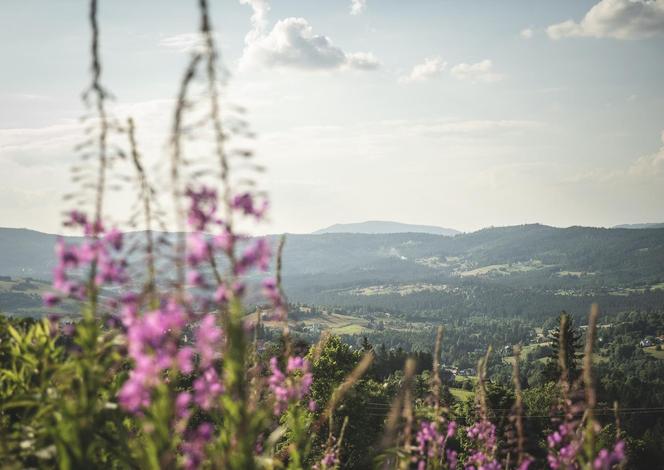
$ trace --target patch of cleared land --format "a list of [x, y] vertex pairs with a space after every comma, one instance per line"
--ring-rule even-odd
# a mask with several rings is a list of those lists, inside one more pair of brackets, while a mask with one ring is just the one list
[[474, 398], [474, 392], [458, 388], [450, 388], [450, 393], [456, 398], [461, 401], [465, 401], [470, 398]]
[[439, 284], [417, 283], [418, 284], [378, 285], [352, 289], [344, 292], [348, 295], [363, 296], [388, 295], [398, 294], [396, 295], [404, 296], [421, 292], [441, 292], [449, 290], [449, 287], [445, 284]]
[[523, 273], [542, 269], [553, 266], [545, 265], [539, 260], [529, 260], [531, 261], [505, 264], [498, 264], [479, 267], [469, 270], [456, 272], [456, 274], [462, 277], [474, 277], [497, 276], [505, 276], [517, 273]]
[[[288, 322], [290, 327], [302, 326], [306, 328], [314, 328], [321, 331], [329, 331], [335, 334], [360, 334], [366, 330], [367, 320], [355, 316], [324, 312], [310, 315], [301, 313], [296, 320], [292, 319]], [[278, 321], [266, 320], [264, 323], [266, 327], [276, 329], [281, 328], [282, 324]], [[255, 320], [257, 314], [253, 313], [248, 316], [250, 320]]]
[[648, 354], [649, 354], [657, 359], [664, 359], [664, 350], [660, 350], [658, 351], [655, 346], [650, 346], [652, 347], [647, 347], [642, 350]]

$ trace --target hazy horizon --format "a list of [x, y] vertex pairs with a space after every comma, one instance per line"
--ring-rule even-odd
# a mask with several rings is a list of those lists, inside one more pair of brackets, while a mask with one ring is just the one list
[[[333, 224], [367, 220], [392, 220], [404, 223], [436, 225], [466, 232], [484, 227], [540, 223], [555, 226], [609, 226], [663, 221], [660, 201], [664, 199], [664, 97], [660, 81], [664, 73], [664, 2], [631, 2], [627, 0], [531, 2], [354, 1], [313, 2], [244, 0], [215, 3], [212, 13], [225, 63], [232, 75], [228, 88], [228, 101], [248, 107], [250, 123], [259, 136], [253, 147], [269, 172], [262, 185], [268, 189], [273, 205], [270, 221], [258, 230], [271, 233], [308, 233]], [[67, 207], [60, 197], [68, 191], [68, 168], [78, 160], [72, 148], [81, 140], [81, 92], [88, 81], [88, 32], [84, 1], [38, 3], [9, 0], [0, 19], [0, 54], [4, 59], [0, 87], [0, 171], [5, 177], [0, 192], [0, 225], [31, 228], [50, 233], [61, 232], [58, 214]], [[117, 118], [135, 117], [140, 148], [152, 167], [167, 156], [166, 143], [178, 77], [191, 49], [196, 47], [197, 20], [189, 2], [163, 1], [158, 6], [121, 1], [100, 4], [103, 81], [116, 98], [111, 110]], [[120, 215], [132, 199], [121, 193], [111, 203]]]

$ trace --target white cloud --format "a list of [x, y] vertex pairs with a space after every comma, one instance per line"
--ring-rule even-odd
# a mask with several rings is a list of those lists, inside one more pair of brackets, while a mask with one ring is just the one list
[[376, 58], [374, 54], [370, 53], [360, 52], [355, 53], [350, 53], [346, 54], [346, 65], [351, 68], [363, 70], [374, 70], [380, 67], [380, 61]]
[[601, 0], [588, 11], [582, 20], [578, 23], [571, 19], [548, 27], [547, 32], [552, 39], [559, 39], [569, 37], [585, 37], [625, 39], [639, 39], [653, 36], [664, 33], [664, 0]]
[[270, 10], [270, 6], [267, 0], [240, 0], [241, 4], [249, 5], [252, 9], [252, 14], [251, 19], [252, 29], [248, 34], [245, 40], [247, 42], [263, 35], [267, 28], [268, 20], [267, 16]]
[[424, 62], [413, 67], [413, 68], [409, 75], [400, 78], [399, 81], [402, 83], [427, 81], [426, 80], [440, 76], [448, 64], [438, 57], [432, 57], [430, 58], [425, 58]]
[[264, 0], [239, 0], [244, 4], [248, 4], [252, 7], [253, 13], [251, 18], [252, 28], [245, 38], [245, 48], [240, 63], [241, 68], [260, 66], [282, 68], [292, 68], [310, 70], [325, 70], [347, 68], [362, 70], [372, 70], [377, 68], [381, 65], [373, 54], [365, 52], [348, 53], [332, 43], [329, 37], [313, 33], [313, 29], [306, 19], [291, 17], [277, 21], [272, 30], [268, 32], [267, 23], [267, 14], [270, 5]]
[[662, 131], [661, 136], [662, 146], [657, 153], [639, 158], [629, 168], [627, 172], [630, 176], [645, 177], [660, 177], [664, 176], [664, 131]]
[[486, 59], [480, 62], [472, 64], [462, 63], [455, 65], [451, 70], [451, 75], [460, 80], [476, 83], [482, 82], [485, 83], [495, 82], [503, 79], [504, 75], [497, 73], [493, 71], [493, 65], [491, 60]]
[[56, 166], [60, 165], [64, 162], [71, 162], [75, 161], [74, 147], [82, 141], [84, 126], [76, 120], [68, 120], [64, 122], [43, 127], [27, 128], [10, 128], [0, 129], [0, 150], [4, 156], [25, 167], [29, 167], [37, 165]]
[[175, 35], [162, 38], [159, 42], [159, 46], [169, 49], [175, 50], [179, 52], [188, 52], [196, 50], [200, 50], [203, 46], [203, 41], [199, 33], [184, 33]]
[[351, 0], [351, 6], [350, 11], [351, 15], [358, 15], [365, 11], [366, 10], [366, 6], [367, 0]]
[[533, 37], [534, 35], [534, 31], [532, 28], [528, 27], [526, 28], [525, 28], [520, 32], [520, 36], [525, 39], [529, 39]]
[[616, 187], [620, 187], [624, 189], [628, 185], [640, 185], [650, 181], [659, 181], [664, 179], [664, 131], [661, 132], [662, 147], [656, 153], [643, 156], [635, 160], [630, 164], [621, 168], [608, 169], [606, 168], [599, 168], [573, 175], [565, 181], [572, 183], [595, 183], [610, 184]]

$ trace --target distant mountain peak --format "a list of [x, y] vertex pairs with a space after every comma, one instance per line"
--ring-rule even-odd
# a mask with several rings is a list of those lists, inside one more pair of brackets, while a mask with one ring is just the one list
[[357, 223], [335, 224], [325, 228], [312, 232], [315, 234], [338, 233], [382, 234], [395, 233], [424, 233], [448, 236], [453, 236], [462, 232], [453, 229], [436, 226], [408, 224], [390, 221], [366, 221]]

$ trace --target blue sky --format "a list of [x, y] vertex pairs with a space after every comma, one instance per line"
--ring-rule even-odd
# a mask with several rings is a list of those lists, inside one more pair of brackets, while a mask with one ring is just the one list
[[[664, 91], [664, 0], [431, 1], [403, 0], [330, 1], [230, 0], [211, 2], [224, 60], [232, 75], [227, 90], [228, 100], [246, 106], [258, 139], [254, 146], [269, 175], [261, 181], [271, 194], [273, 213], [266, 231], [307, 232], [333, 223], [378, 219], [441, 225], [469, 231], [486, 226], [539, 222], [555, 225], [603, 225], [664, 220]], [[66, 206], [58, 197], [67, 190], [67, 168], [77, 160], [72, 148], [80, 138], [81, 92], [88, 80], [88, 30], [85, 1], [6, 0], [0, 18], [0, 172], [4, 177], [0, 192], [0, 225], [59, 231], [59, 214]], [[137, 119], [139, 142], [152, 165], [158, 168], [167, 155], [165, 149], [173, 96], [183, 67], [196, 40], [196, 1], [102, 1], [100, 13], [104, 83], [114, 93], [113, 114]], [[112, 204], [119, 219], [130, 203], [129, 194], [115, 197]]]

